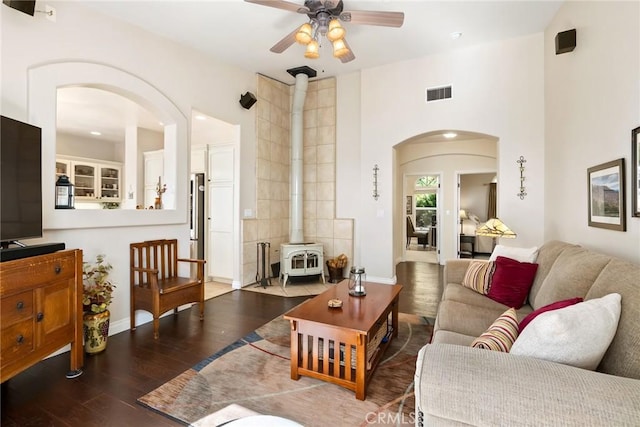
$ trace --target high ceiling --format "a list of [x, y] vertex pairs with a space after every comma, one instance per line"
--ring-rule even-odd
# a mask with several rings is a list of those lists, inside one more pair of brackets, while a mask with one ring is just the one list
[[[259, 73], [292, 84], [294, 79], [286, 73], [286, 69], [307, 64], [318, 71], [318, 77], [332, 76], [481, 43], [510, 38], [543, 31], [557, 11], [562, 2], [542, 0], [524, 1], [464, 1], [344, 0], [344, 10], [399, 11], [406, 14], [402, 28], [394, 28], [344, 23], [346, 38], [356, 56], [355, 60], [345, 64], [332, 57], [330, 46], [324, 43], [319, 60], [304, 59], [304, 46], [295, 44], [279, 55], [268, 50], [287, 34], [307, 21], [306, 15], [238, 0], [211, 0], [189, 1], [182, 0], [130, 1], [79, 1], [83, 4], [167, 38], [199, 50], [223, 62], [233, 64], [247, 71]], [[454, 41], [451, 37], [452, 32], [461, 32], [462, 36]], [[304, 0], [291, 0], [303, 6]]]
[[[304, 46], [294, 44], [281, 54], [272, 53], [268, 49], [286, 35], [307, 21], [306, 15], [238, 0], [144, 0], [140, 1], [76, 0], [76, 3], [125, 21], [163, 37], [200, 51], [220, 61], [291, 84], [295, 81], [286, 71], [290, 68], [307, 65], [317, 70], [319, 78], [339, 75], [399, 61], [408, 60], [473, 45], [543, 32], [563, 1], [534, 0], [492, 1], [344, 0], [344, 11], [400, 11], [406, 14], [402, 28], [394, 28], [342, 23], [347, 32], [346, 38], [356, 57], [352, 62], [344, 63], [333, 57], [329, 45], [322, 46], [320, 59], [313, 60], [304, 58]], [[92, 130], [100, 130], [106, 139], [118, 140], [117, 133], [124, 134], [124, 126], [138, 123], [139, 126], [158, 129], [157, 121], [152, 127], [153, 118], [149, 118], [146, 125], [136, 120], [149, 115], [125, 103], [120, 108], [112, 103], [118, 100], [112, 99], [101, 109], [92, 111], [87, 95], [69, 91], [64, 101], [66, 109], [58, 118], [59, 130], [70, 133], [85, 134]], [[110, 117], [109, 126], [116, 126], [121, 121], [121, 129], [98, 129], [108, 111], [119, 113]], [[77, 110], [82, 116], [76, 115], [74, 107], [80, 98], [84, 98], [83, 105]], [[455, 31], [463, 34], [457, 40], [450, 37]], [[303, 6], [304, 0], [290, 0]]]

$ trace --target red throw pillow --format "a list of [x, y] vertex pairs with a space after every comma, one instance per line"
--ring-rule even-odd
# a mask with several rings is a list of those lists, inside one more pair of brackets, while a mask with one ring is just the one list
[[496, 260], [496, 266], [492, 281], [487, 296], [494, 300], [510, 307], [519, 308], [523, 305], [526, 300], [537, 270], [538, 264], [533, 263], [521, 262], [509, 258], [498, 256]]
[[583, 301], [583, 298], [578, 297], [555, 302], [542, 307], [528, 314], [519, 324], [519, 333], [521, 333], [526, 326], [536, 317], [541, 314], [545, 312], [555, 310], [569, 306], [574, 305]]

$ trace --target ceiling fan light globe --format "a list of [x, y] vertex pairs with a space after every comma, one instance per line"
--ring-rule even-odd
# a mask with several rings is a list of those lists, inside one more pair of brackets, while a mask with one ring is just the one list
[[339, 58], [349, 53], [349, 49], [345, 44], [344, 40], [343, 39], [339, 39], [333, 42], [333, 53], [334, 57]]
[[328, 29], [326, 36], [330, 41], [334, 42], [341, 39], [346, 35], [346, 31], [341, 25], [338, 19], [332, 19], [329, 24]]
[[301, 44], [306, 45], [313, 39], [312, 34], [312, 28], [310, 24], [306, 23], [302, 25], [298, 31], [295, 36], [296, 41]]
[[306, 58], [313, 59], [317, 59], [319, 56], [319, 45], [317, 41], [312, 39], [307, 45], [307, 48], [304, 55]]

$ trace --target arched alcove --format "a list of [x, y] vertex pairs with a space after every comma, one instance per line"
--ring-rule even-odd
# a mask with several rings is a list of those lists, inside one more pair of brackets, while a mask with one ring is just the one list
[[[186, 117], [173, 103], [169, 98], [145, 81], [131, 74], [113, 67], [100, 64], [77, 62], [66, 62], [43, 65], [30, 69], [28, 74], [29, 84], [29, 116], [30, 122], [42, 128], [43, 216], [43, 229], [68, 229], [152, 225], [185, 223], [187, 221], [188, 179], [187, 167], [188, 161], [188, 129]], [[167, 205], [176, 209], [151, 211], [137, 210], [56, 210], [54, 204], [56, 143], [56, 99], [58, 87], [79, 86], [98, 88], [114, 92], [131, 100], [151, 111], [164, 123], [164, 148], [165, 152], [164, 179], [168, 189], [164, 195]]]

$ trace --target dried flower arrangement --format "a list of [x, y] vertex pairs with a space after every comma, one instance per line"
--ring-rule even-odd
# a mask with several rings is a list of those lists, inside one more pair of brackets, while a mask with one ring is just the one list
[[340, 254], [339, 256], [327, 260], [326, 263], [329, 268], [333, 268], [338, 269], [346, 267], [346, 266], [348, 262], [348, 257], [344, 254]]

